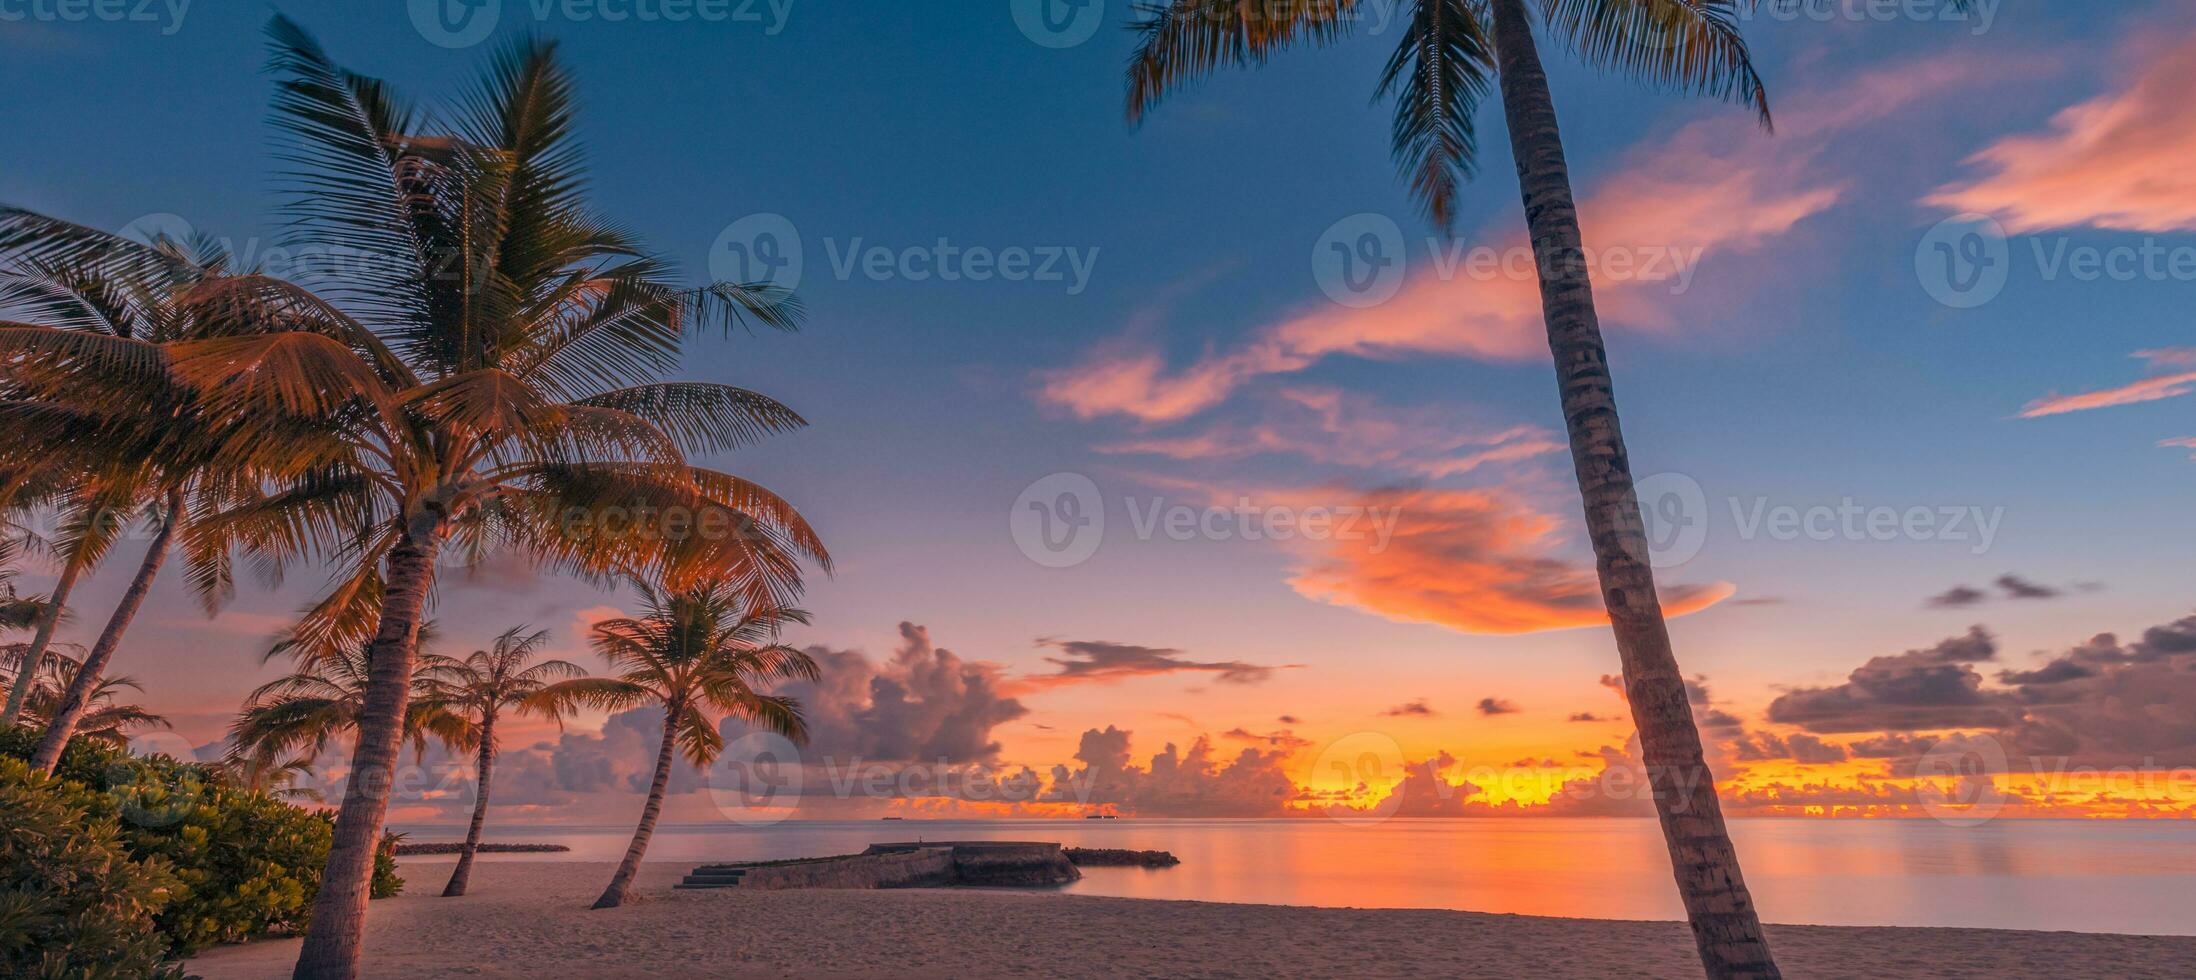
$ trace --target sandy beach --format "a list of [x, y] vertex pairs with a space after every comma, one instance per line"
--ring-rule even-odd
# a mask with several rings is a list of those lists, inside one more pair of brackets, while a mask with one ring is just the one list
[[[600, 913], [586, 908], [610, 875], [606, 864], [489, 860], [476, 867], [469, 897], [438, 899], [448, 861], [409, 863], [407, 896], [373, 903], [367, 942], [367, 975], [382, 978], [585, 978], [994, 976], [1155, 977], [1465, 976], [1470, 977], [1698, 977], [1699, 969], [1683, 924], [1565, 919], [1439, 911], [1328, 909], [1083, 897], [1019, 891], [673, 891], [687, 865], [651, 864], [642, 875], [643, 903]], [[2196, 939], [1983, 930], [1773, 926], [1771, 940], [1789, 977], [2053, 978], [2103, 973], [2132, 978], [2196, 977]], [[289, 976], [298, 942], [287, 940], [211, 950], [188, 965], [207, 980], [280, 980]]]

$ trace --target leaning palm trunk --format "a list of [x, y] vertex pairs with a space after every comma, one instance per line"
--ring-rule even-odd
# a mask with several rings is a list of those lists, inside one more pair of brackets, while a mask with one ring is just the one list
[[166, 499], [167, 511], [133, 579], [48, 722], [47, 731], [32, 757], [32, 767], [51, 775], [76, 730], [105, 671], [122, 638], [150, 590], [168, 554], [176, 527], [182, 518], [183, 496], [180, 490], [171, 490]]
[[5, 707], [4, 714], [0, 714], [0, 728], [12, 727], [20, 721], [23, 708], [35, 683], [37, 671], [50, 644], [70, 594], [82, 571], [81, 563], [68, 558], [49, 599], [49, 604], [40, 618], [32, 640], [23, 657]]
[[484, 715], [480, 731], [480, 743], [477, 762], [477, 795], [468, 831], [455, 868], [442, 894], [443, 898], [464, 896], [469, 882], [469, 874], [482, 838], [489, 800], [492, 768], [496, 753], [494, 728], [496, 719], [495, 713], [491, 711]]
[[446, 527], [439, 510], [423, 509], [409, 520], [404, 538], [390, 552], [386, 562], [387, 584], [379, 626], [369, 649], [369, 679], [343, 802], [336, 819], [333, 840], [294, 977], [298, 980], [356, 980], [374, 862], [403, 735], [421, 616]]
[[596, 909], [614, 908], [623, 904], [630, 895], [634, 881], [661, 811], [673, 763], [677, 732], [682, 713], [677, 705], [667, 706], [662, 742], [648, 797], [636, 832], [609, 885], [592, 907]]
[[1619, 423], [1553, 103], [1522, 0], [1493, 0], [1501, 92], [1538, 268], [1544, 312], [1575, 466], [1601, 585], [1622, 663], [1626, 696], [1638, 727], [1644, 764], [1688, 916], [1707, 973], [1714, 978], [1772, 978], [1779, 977], [1731, 843], [1657, 596], [1646, 537]]

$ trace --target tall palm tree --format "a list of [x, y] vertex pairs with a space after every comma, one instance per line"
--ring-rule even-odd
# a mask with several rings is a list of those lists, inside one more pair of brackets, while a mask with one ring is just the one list
[[673, 269], [585, 207], [581, 157], [574, 139], [574, 86], [549, 42], [523, 38], [496, 56], [480, 84], [435, 127], [379, 81], [342, 69], [302, 28], [279, 16], [270, 23], [276, 119], [291, 141], [284, 158], [295, 167], [285, 222], [301, 251], [355, 259], [308, 285], [261, 275], [223, 276], [196, 291], [234, 311], [228, 335], [173, 346], [165, 367], [203, 398], [212, 416], [282, 447], [287, 463], [258, 473], [257, 495], [194, 521], [185, 538], [194, 550], [246, 549], [271, 572], [301, 561], [332, 562], [344, 570], [298, 628], [297, 639], [324, 648], [367, 644], [352, 766], [295, 976], [309, 980], [358, 977], [368, 887], [411, 697], [418, 629], [446, 546], [474, 556], [496, 546], [521, 549], [546, 568], [589, 574], [635, 573], [678, 585], [725, 580], [759, 605], [783, 605], [799, 594], [805, 558], [828, 572], [829, 556], [816, 533], [790, 504], [747, 480], [689, 464], [687, 453], [727, 450], [806, 423], [778, 401], [732, 386], [668, 381], [688, 333], [757, 323], [792, 330], [800, 310], [784, 292], [764, 283], [679, 288]]
[[676, 754], [698, 767], [707, 767], [725, 747], [716, 718], [727, 715], [802, 743], [807, 731], [798, 700], [757, 690], [778, 681], [819, 679], [818, 665], [808, 654], [777, 641], [783, 624], [809, 622], [802, 610], [752, 604], [744, 590], [723, 583], [676, 591], [636, 583], [644, 611], [640, 617], [612, 619], [595, 625], [591, 643], [617, 676], [561, 682], [543, 693], [611, 711], [656, 704], [664, 710], [660, 748], [639, 825], [612, 879], [593, 908], [614, 908], [626, 902], [663, 805]]
[[565, 660], [532, 661], [550, 634], [545, 630], [529, 632], [521, 625], [500, 633], [489, 649], [475, 651], [463, 659], [422, 656], [418, 674], [429, 699], [444, 710], [456, 713], [469, 724], [477, 750], [476, 797], [467, 835], [443, 897], [463, 896], [468, 885], [470, 871], [482, 836], [489, 800], [492, 770], [498, 750], [497, 723], [506, 714], [532, 714], [559, 721], [577, 703], [568, 696], [560, 696], [552, 684], [585, 676], [585, 670]]
[[[1660, 821], [1705, 970], [1713, 977], [1777, 977], [1777, 971], [1730, 840], [1659, 603], [1630, 463], [1619, 422], [1564, 150], [1532, 22], [1536, 10], [1547, 33], [1594, 66], [1636, 76], [1650, 83], [1742, 103], [1770, 122], [1766, 93], [1738, 27], [1755, 0], [1408, 0], [1408, 22], [1380, 80], [1379, 93], [1394, 100], [1393, 151], [1414, 194], [1434, 222], [1446, 229], [1455, 215], [1460, 184], [1475, 173], [1477, 106], [1499, 90], [1539, 275], [1544, 316], [1587, 526]], [[1286, 47], [1342, 40], [1374, 0], [1331, 0], [1301, 4], [1257, 4], [1233, 0], [1162, 0], [1141, 7], [1139, 45], [1127, 73], [1127, 115], [1138, 122], [1169, 92], [1226, 64], [1261, 64]]]
[[[264, 661], [287, 655], [296, 659], [296, 670], [250, 691], [230, 728], [224, 766], [238, 772], [279, 767], [279, 759], [311, 765], [338, 738], [355, 733], [368, 708], [372, 675], [369, 650], [362, 644], [348, 648], [308, 649], [286, 643], [269, 650]], [[416, 757], [423, 755], [430, 740], [459, 751], [471, 747], [476, 733], [464, 717], [440, 703], [423, 679], [414, 678], [401, 729], [402, 741], [412, 745]], [[354, 760], [349, 779], [362, 778]]]

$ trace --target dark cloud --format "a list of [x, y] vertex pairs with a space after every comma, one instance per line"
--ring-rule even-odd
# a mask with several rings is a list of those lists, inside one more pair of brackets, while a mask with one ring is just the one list
[[2000, 728], [2012, 724], [2019, 716], [2017, 701], [2005, 693], [1982, 690], [1982, 677], [1970, 664], [1995, 658], [1995, 640], [1979, 626], [1929, 648], [1874, 658], [1850, 673], [1846, 683], [1832, 687], [1795, 689], [1773, 700], [1768, 711], [1769, 720], [1817, 733], [1941, 730], [1952, 728]]
[[1301, 723], [1299, 717], [1292, 715], [1281, 715], [1276, 719], [1280, 724], [1289, 725], [1293, 725]]
[[[2040, 584], [2014, 573], [2006, 573], [1991, 583], [2004, 598], [2016, 600], [2045, 600], [2058, 598], [2064, 595], [2064, 590]], [[1962, 584], [1928, 599], [1925, 604], [1934, 608], [1959, 608], [1977, 605], [1987, 601], [1993, 596], [1985, 590]]]
[[1437, 713], [1425, 699], [1415, 699], [1382, 712], [1382, 717], [1409, 717], [1413, 716], [1430, 717]]
[[1522, 710], [1512, 701], [1491, 697], [1481, 698], [1475, 709], [1483, 716], [1493, 716], [1518, 713]]
[[1575, 722], [1594, 723], [1615, 720], [1610, 718], [1603, 717], [1591, 712], [1578, 712], [1570, 715], [1568, 721]]
[[1224, 733], [1221, 737], [1239, 740], [1264, 743], [1271, 747], [1286, 750], [1293, 750], [1308, 747], [1313, 744], [1311, 740], [1296, 736], [1292, 731], [1284, 730], [1261, 734], [1252, 732], [1240, 726]]
[[1444, 750], [1434, 758], [1405, 764], [1405, 777], [1393, 786], [1385, 797], [1373, 805], [1370, 812], [1399, 817], [1448, 817], [1469, 816], [1485, 805], [1467, 802], [1482, 789], [1461, 777], [1453, 781], [1443, 773], [1457, 766], [1457, 760]]
[[1044, 686], [1091, 681], [1103, 681], [1175, 673], [1211, 673], [1222, 683], [1249, 684], [1268, 680], [1277, 667], [1238, 661], [1201, 662], [1185, 659], [1181, 650], [1101, 641], [1069, 641], [1042, 639], [1038, 644], [1060, 650], [1065, 656], [1046, 659], [1060, 668], [1057, 673], [1027, 678], [1024, 683]]
[[1751, 762], [1789, 759], [1804, 764], [1823, 764], [1844, 761], [1848, 755], [1846, 747], [1806, 734], [1795, 734], [1787, 737], [1765, 732], [1755, 732], [1733, 742], [1733, 748], [1739, 761]]
[[1080, 767], [1055, 766], [1045, 799], [1153, 816], [1240, 817], [1281, 816], [1298, 791], [1282, 768], [1287, 752], [1245, 748], [1228, 762], [1218, 759], [1210, 739], [1199, 737], [1185, 754], [1170, 742], [1142, 768], [1131, 761], [1129, 732], [1110, 726], [1084, 732], [1075, 757]]
[[2041, 585], [2009, 573], [1996, 579], [1994, 584], [2006, 594], [2008, 598], [2026, 600], [2053, 599], [2064, 594], [2059, 590]]
[[1926, 601], [1926, 605], [1936, 608], [1956, 608], [1976, 605], [1987, 600], [1988, 594], [1976, 588], [1962, 585], [1953, 587], [1945, 592], [1931, 597]]
[[967, 660], [933, 643], [925, 627], [905, 622], [898, 625], [902, 642], [889, 660], [876, 664], [860, 651], [809, 647], [823, 670], [820, 682], [790, 684], [781, 691], [801, 701], [811, 735], [803, 756], [809, 760], [961, 762], [989, 761], [1001, 748], [991, 735], [993, 728], [1029, 714], [1018, 700], [1001, 694], [1002, 678], [995, 665]]

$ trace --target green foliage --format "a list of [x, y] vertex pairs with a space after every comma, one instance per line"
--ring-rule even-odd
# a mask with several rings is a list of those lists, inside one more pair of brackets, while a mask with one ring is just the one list
[[[162, 757], [140, 758], [81, 737], [71, 742], [56, 771], [59, 780], [80, 787], [92, 812], [116, 824], [122, 845], [134, 859], [160, 862], [172, 875], [172, 897], [156, 918], [158, 928], [175, 951], [185, 955], [216, 943], [235, 942], [270, 933], [301, 932], [306, 925], [332, 838], [332, 817], [240, 788], [213, 768]], [[402, 887], [389, 841], [378, 852], [371, 894], [377, 899], [396, 894]], [[0, 733], [0, 757], [26, 758], [35, 745], [38, 733], [20, 726]]]
[[183, 976], [179, 968], [166, 962], [170, 943], [156, 928], [155, 917], [173, 898], [176, 881], [160, 858], [133, 859], [107, 799], [72, 781], [45, 777], [14, 758], [0, 758], [0, 975], [45, 980], [170, 980]]

